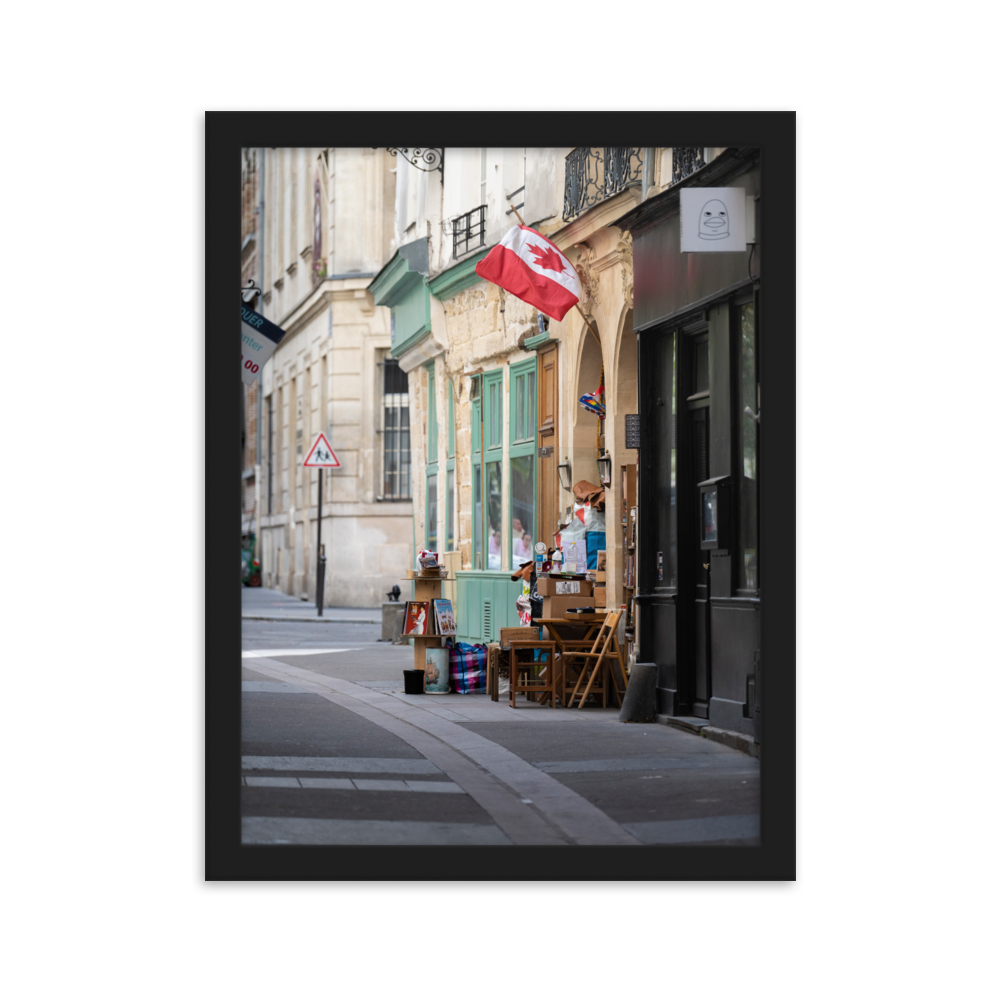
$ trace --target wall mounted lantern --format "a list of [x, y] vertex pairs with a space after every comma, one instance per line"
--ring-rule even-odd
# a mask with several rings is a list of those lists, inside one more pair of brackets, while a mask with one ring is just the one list
[[567, 457], [562, 464], [557, 466], [560, 484], [564, 490], [571, 491], [571, 468]]

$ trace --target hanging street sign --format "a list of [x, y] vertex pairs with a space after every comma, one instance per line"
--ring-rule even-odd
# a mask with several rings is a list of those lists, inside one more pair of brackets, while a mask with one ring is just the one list
[[242, 381], [247, 385], [255, 382], [260, 370], [273, 353], [277, 345], [285, 335], [285, 331], [255, 311], [246, 304], [241, 304], [242, 323], [241, 370]]
[[747, 242], [754, 242], [752, 233], [748, 233], [747, 218], [753, 219], [753, 200], [743, 188], [695, 188], [683, 188], [680, 193], [681, 225], [681, 253], [746, 252]]
[[341, 463], [323, 433], [319, 433], [313, 443], [303, 462], [303, 468], [341, 468]]

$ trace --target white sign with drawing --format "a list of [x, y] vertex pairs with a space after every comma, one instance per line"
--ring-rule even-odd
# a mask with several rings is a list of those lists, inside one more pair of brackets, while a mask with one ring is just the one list
[[323, 433], [319, 433], [303, 462], [303, 467], [310, 468], [341, 468], [341, 463]]
[[745, 252], [747, 241], [747, 192], [742, 188], [685, 188], [680, 191], [681, 225], [681, 252]]

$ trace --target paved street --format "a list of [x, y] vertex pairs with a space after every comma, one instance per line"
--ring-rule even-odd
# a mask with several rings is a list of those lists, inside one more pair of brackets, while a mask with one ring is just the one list
[[[759, 762], [745, 754], [670, 726], [619, 724], [616, 709], [563, 710], [524, 703], [514, 710], [483, 695], [406, 696], [401, 672], [412, 664], [412, 648], [380, 642], [380, 612], [338, 608], [323, 613], [336, 621], [312, 622], [316, 608], [268, 590], [244, 588], [242, 837], [246, 843], [349, 844], [759, 844]], [[257, 620], [264, 607], [287, 620]]]

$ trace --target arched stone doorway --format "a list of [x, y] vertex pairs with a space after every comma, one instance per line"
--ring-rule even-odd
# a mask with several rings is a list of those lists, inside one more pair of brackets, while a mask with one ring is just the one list
[[[602, 421], [596, 415], [582, 406], [579, 401], [584, 394], [595, 392], [600, 384], [603, 361], [601, 344], [584, 324], [575, 387], [570, 403], [572, 409], [571, 424], [573, 428], [571, 452], [569, 456], [571, 464], [571, 484], [584, 479], [596, 484], [600, 481], [597, 460], [599, 453], [599, 436], [603, 431]], [[587, 316], [599, 337], [600, 330], [595, 320]], [[566, 504], [572, 504], [573, 498], [567, 495]]]

